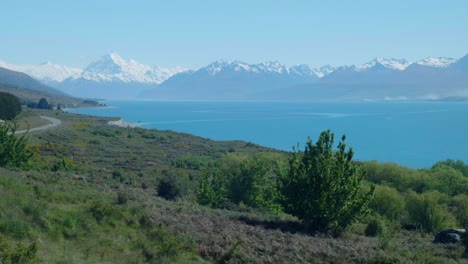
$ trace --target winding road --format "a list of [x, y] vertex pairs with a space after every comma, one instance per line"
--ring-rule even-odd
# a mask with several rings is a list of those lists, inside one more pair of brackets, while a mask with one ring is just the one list
[[15, 135], [16, 134], [20, 134], [28, 132], [32, 132], [42, 130], [44, 130], [59, 126], [61, 123], [61, 121], [59, 119], [46, 116], [40, 116], [40, 118], [47, 120], [52, 123], [46, 125], [34, 128], [23, 130], [16, 131]]

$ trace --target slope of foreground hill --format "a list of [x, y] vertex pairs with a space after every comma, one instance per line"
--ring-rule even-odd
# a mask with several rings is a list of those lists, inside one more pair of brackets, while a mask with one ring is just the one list
[[[286, 165], [290, 154], [239, 141], [217, 142], [189, 135], [166, 131], [113, 127], [106, 124], [111, 119], [50, 112], [63, 123], [59, 128], [30, 134], [29, 148], [36, 154], [24, 168], [0, 168], [0, 257], [2, 261], [8, 258], [15, 263], [291, 263], [446, 263], [463, 262], [464, 248], [461, 244], [432, 244], [434, 232], [449, 227], [460, 227], [468, 222], [467, 196], [468, 192], [468, 167], [462, 163], [453, 161], [441, 162], [430, 169], [413, 170], [393, 164], [363, 163], [359, 165], [360, 171], [368, 174], [364, 186], [377, 185], [375, 197], [370, 206], [371, 212], [349, 228], [339, 237], [322, 234], [310, 234], [305, 226], [294, 217], [277, 210], [248, 206], [248, 201], [237, 203], [228, 201], [214, 208], [198, 205], [197, 200], [197, 188], [204, 176], [214, 170], [234, 178], [238, 167], [255, 169], [245, 170], [248, 179], [258, 174], [262, 166]], [[24, 111], [28, 118], [38, 114], [33, 111]], [[425, 210], [431, 212], [429, 223], [425, 219]], [[258, 162], [247, 163], [255, 156]], [[260, 166], [246, 167], [246, 163]]]
[[46, 98], [52, 105], [56, 106], [60, 104], [63, 106], [72, 107], [83, 105], [97, 105], [97, 102], [93, 102], [92, 100], [86, 100], [70, 96], [60, 91], [43, 84], [42, 83], [23, 73], [17, 72], [2, 68], [0, 68], [0, 91], [13, 94], [18, 97], [23, 104], [27, 104], [31, 102], [37, 102], [42, 98]]

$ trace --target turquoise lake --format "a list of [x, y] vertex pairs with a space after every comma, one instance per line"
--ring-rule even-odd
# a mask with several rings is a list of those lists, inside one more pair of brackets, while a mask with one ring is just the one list
[[428, 102], [305, 102], [301, 103], [261, 102], [188, 102], [112, 101], [106, 103], [109, 108], [91, 108], [69, 109], [68, 112], [99, 116], [123, 117], [124, 121], [139, 124], [141, 127], [184, 132], [215, 140], [243, 140], [278, 149], [289, 151], [298, 144], [301, 150], [309, 135], [315, 141], [322, 130], [331, 129], [335, 134], [335, 141], [346, 133], [348, 146], [352, 146], [355, 151], [355, 160], [376, 160], [382, 162], [393, 162], [413, 168], [424, 168], [432, 166], [436, 161], [448, 159], [459, 159], [468, 164], [468, 103]]

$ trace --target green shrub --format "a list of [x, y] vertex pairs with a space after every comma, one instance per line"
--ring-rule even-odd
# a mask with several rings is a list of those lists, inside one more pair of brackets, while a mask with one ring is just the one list
[[107, 219], [111, 219], [119, 216], [120, 215], [118, 209], [106, 202], [98, 200], [94, 200], [90, 205], [88, 209], [88, 210], [91, 214], [96, 220], [99, 223], [103, 222], [103, 220]]
[[212, 157], [208, 156], [192, 155], [186, 155], [177, 160], [175, 166], [179, 168], [184, 168], [197, 170], [201, 168], [207, 168], [212, 166], [214, 162], [213, 161]]
[[440, 192], [453, 196], [453, 195], [464, 194], [468, 194], [468, 178], [463, 176], [461, 172], [453, 168], [443, 164], [439, 164], [439, 165], [433, 168], [429, 171], [429, 175], [431, 175], [432, 183], [432, 189], [437, 190]]
[[50, 169], [50, 170], [55, 172], [58, 171], [69, 171], [74, 165], [72, 160], [68, 158], [63, 158], [56, 160], [52, 165]]
[[149, 240], [161, 242], [157, 245], [153, 246], [153, 250], [154, 256], [160, 257], [164, 256], [173, 257], [177, 255], [179, 250], [180, 250], [181, 246], [178, 240], [173, 236], [166, 231], [162, 226], [158, 228], [154, 228], [148, 232], [147, 236]]
[[162, 197], [168, 200], [174, 200], [177, 198], [182, 197], [188, 194], [189, 186], [189, 180], [187, 175], [180, 170], [179, 173], [169, 172], [165, 173], [163, 177], [159, 181], [157, 185], [157, 190], [158, 196]]
[[453, 197], [452, 202], [452, 203], [454, 207], [454, 212], [453, 212], [459, 224], [463, 227], [468, 227], [468, 195], [460, 195]]
[[435, 233], [453, 224], [454, 224], [455, 220], [451, 214], [447, 211], [446, 206], [438, 204], [441, 197], [440, 193], [436, 192], [426, 193], [419, 195], [413, 192], [407, 196], [406, 201], [406, 208], [409, 218], [410, 223], [418, 227], [421, 231], [429, 233]]
[[308, 225], [312, 231], [341, 233], [349, 225], [368, 210], [368, 204], [374, 194], [374, 187], [368, 193], [361, 190], [362, 176], [356, 172], [356, 167], [352, 160], [354, 153], [352, 149], [346, 150], [345, 137], [344, 135], [338, 145], [338, 151], [333, 151], [334, 135], [329, 130], [322, 132], [315, 145], [309, 137], [304, 152], [295, 151], [290, 160], [289, 174], [281, 179], [280, 191], [284, 198], [283, 203], [286, 212], [296, 216]]
[[249, 207], [266, 209], [275, 212], [280, 212], [279, 197], [277, 189], [277, 182], [283, 166], [282, 157], [275, 154], [266, 153], [259, 155], [253, 156], [233, 154], [229, 154], [220, 159], [215, 165], [215, 169], [205, 170], [200, 178], [198, 182], [197, 195], [198, 202], [203, 205], [207, 205], [213, 207], [217, 207], [231, 205], [244, 205]]
[[105, 137], [110, 138], [116, 137], [116, 134], [114, 132], [109, 129], [105, 128], [99, 128], [92, 132], [93, 135], [97, 135]]
[[208, 206], [213, 207], [218, 207], [224, 204], [227, 200], [226, 177], [219, 172], [219, 170], [210, 171], [206, 169], [202, 174], [201, 178], [199, 179], [197, 191], [197, 199], [199, 204]]
[[1, 220], [0, 223], [0, 233], [2, 233], [10, 236], [17, 239], [22, 239], [30, 236], [30, 229], [29, 225], [22, 221], [16, 220]]
[[385, 222], [381, 219], [377, 218], [372, 218], [370, 222], [368, 224], [365, 230], [365, 235], [368, 236], [374, 237], [378, 235], [379, 234], [385, 233], [387, 230], [387, 228]]
[[125, 181], [125, 177], [123, 175], [121, 171], [115, 170], [112, 173], [112, 178], [115, 179], [119, 180], [119, 182], [123, 183]]
[[468, 165], [464, 164], [464, 162], [460, 160], [456, 160], [448, 159], [444, 161], [440, 161], [433, 165], [432, 169], [434, 169], [439, 166], [442, 165], [448, 166], [460, 172], [466, 177], [468, 177]]
[[22, 244], [18, 244], [14, 246], [9, 242], [0, 233], [0, 263], [4, 264], [23, 263], [40, 263], [40, 259], [37, 255], [38, 247], [35, 241], [28, 246], [23, 246]]
[[129, 199], [128, 196], [128, 195], [125, 191], [121, 190], [117, 192], [117, 204], [122, 205], [127, 203]]
[[0, 166], [13, 167], [19, 167], [27, 163], [33, 155], [32, 151], [27, 148], [28, 140], [26, 133], [21, 136], [14, 135], [17, 130], [17, 125], [14, 121], [13, 123], [0, 123]]
[[226, 185], [228, 200], [236, 205], [242, 203], [248, 206], [256, 208], [264, 208], [273, 211], [279, 211], [279, 194], [277, 190], [277, 183], [279, 176], [279, 162], [276, 156], [260, 155], [252, 157], [232, 154], [228, 154], [222, 159], [218, 165], [221, 171], [222, 177], [226, 177]]
[[365, 162], [361, 164], [360, 169], [361, 173], [366, 176], [368, 181], [381, 185], [383, 185], [395, 188], [399, 191], [405, 191], [408, 189], [412, 189], [413, 191], [420, 192], [427, 190], [428, 180], [428, 176], [426, 172], [414, 170], [404, 167], [398, 165], [394, 163], [378, 163], [374, 161], [369, 162]]
[[383, 216], [390, 220], [394, 221], [399, 219], [403, 214], [405, 210], [405, 204], [404, 199], [400, 193], [395, 189], [390, 187], [384, 186], [377, 186], [375, 193], [374, 198], [369, 205], [372, 211], [376, 212], [382, 216]]

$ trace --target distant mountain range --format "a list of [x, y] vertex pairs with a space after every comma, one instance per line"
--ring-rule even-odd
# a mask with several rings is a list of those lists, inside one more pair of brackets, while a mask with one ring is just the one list
[[253, 64], [237, 61], [231, 63], [223, 60], [214, 62], [197, 70], [188, 70], [182, 67], [170, 68], [153, 67], [130, 60], [125, 60], [115, 53], [110, 53], [91, 63], [84, 70], [48, 63], [37, 65], [15, 65], [0, 61], [0, 66], [29, 74], [36, 79], [75, 96], [109, 99], [139, 99], [174, 100], [405, 100], [423, 99], [458, 98], [468, 97], [468, 55], [460, 59], [437, 57], [431, 57], [412, 63], [403, 59], [388, 59], [380, 57], [361, 65], [334, 67], [328, 65], [316, 68], [304, 64], [288, 67], [277, 62], [269, 62]]
[[287, 67], [277, 62], [271, 62], [256, 64], [249, 64], [237, 61], [230, 63], [223, 61], [217, 61], [196, 71], [186, 71], [173, 76], [155, 88], [144, 93], [144, 98], [157, 98], [165, 100], [239, 100], [262, 99], [257, 96], [260, 93], [267, 93], [272, 90], [304, 83], [314, 83], [334, 70], [332, 66], [326, 66], [319, 68], [312, 68], [307, 65], [300, 65], [291, 67]]

